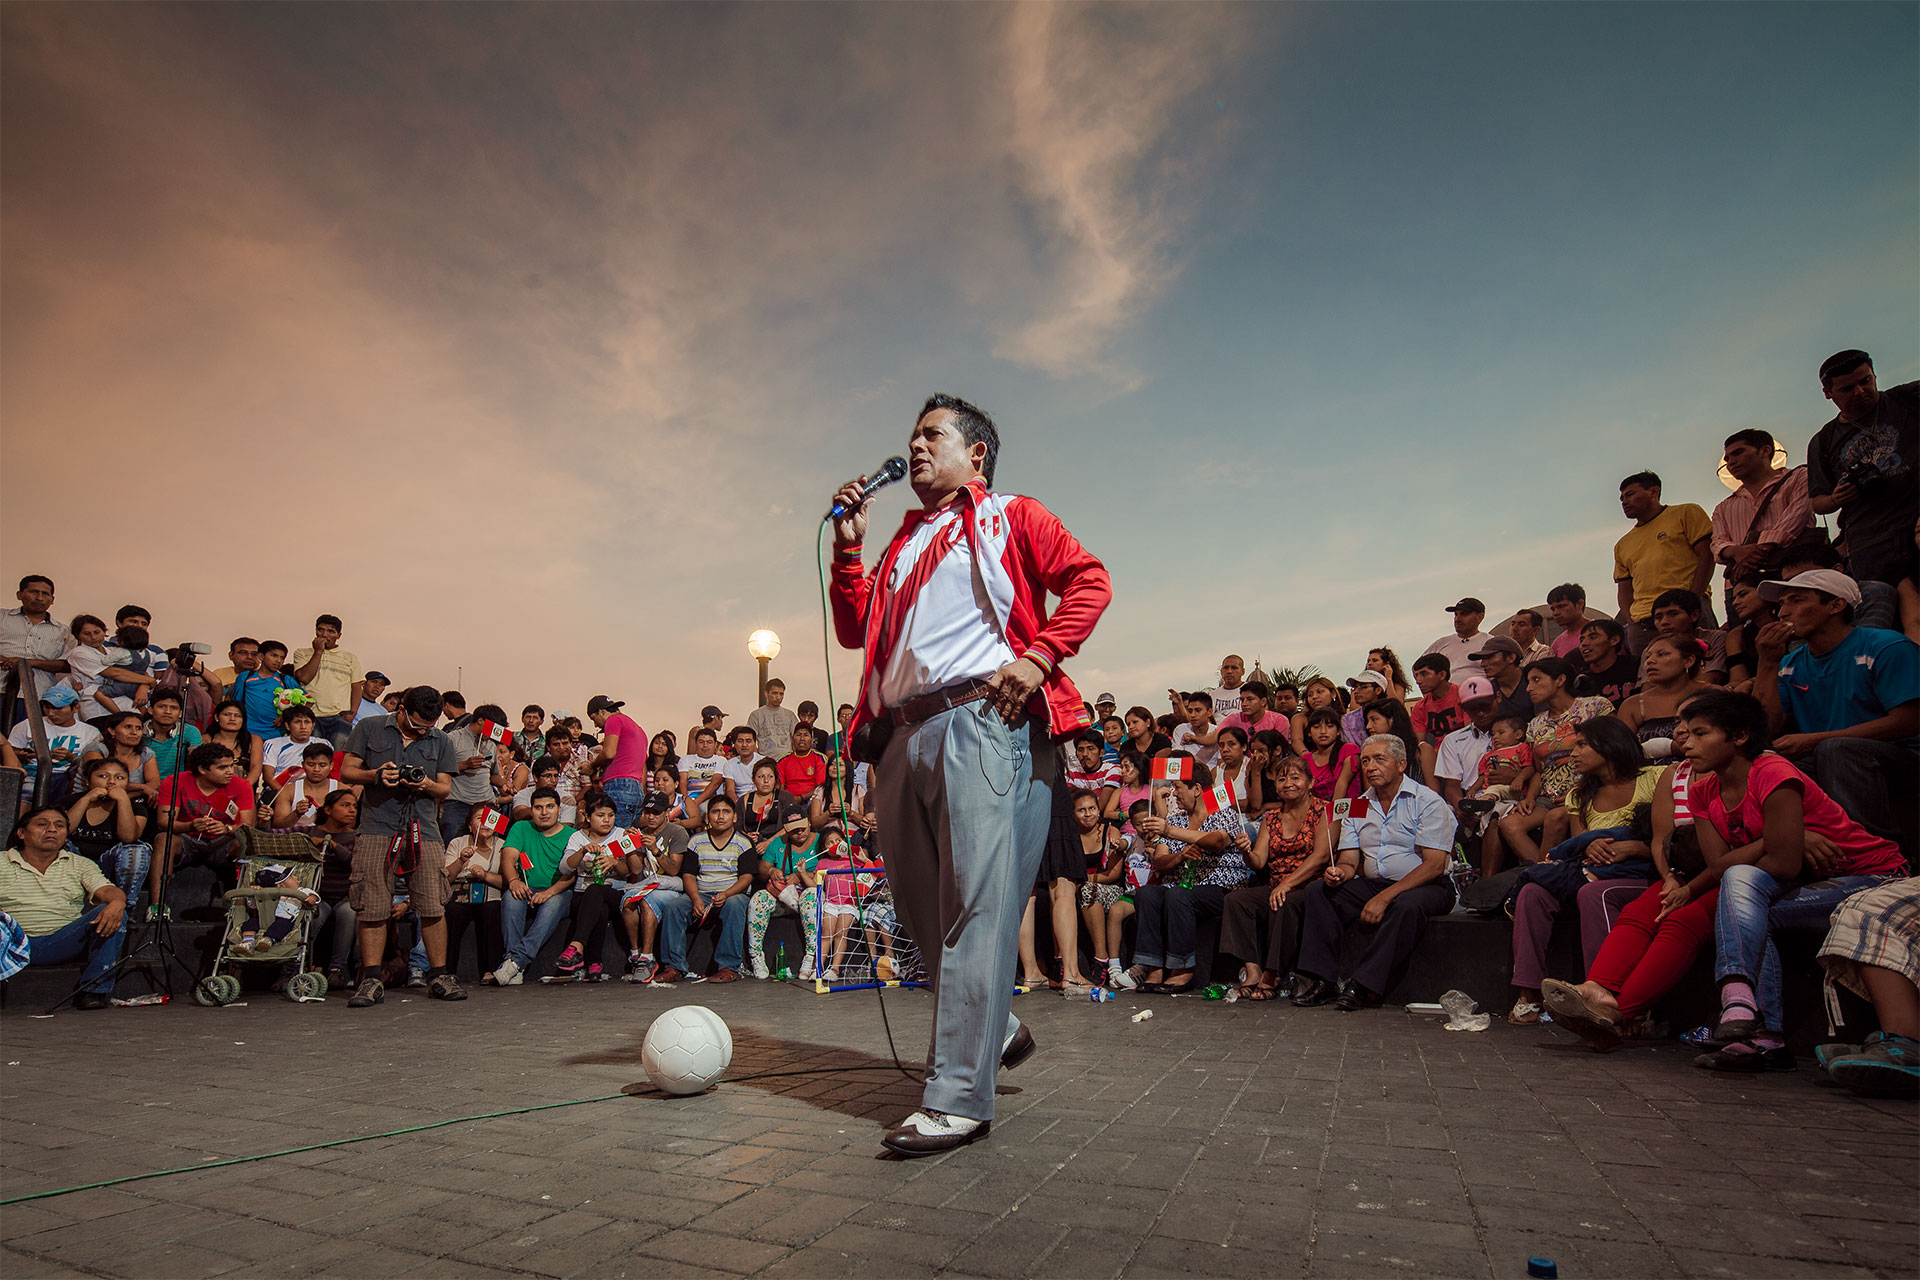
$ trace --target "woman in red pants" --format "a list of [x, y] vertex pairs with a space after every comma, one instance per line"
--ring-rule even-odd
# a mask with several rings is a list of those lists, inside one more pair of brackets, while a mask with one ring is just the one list
[[1798, 875], [1806, 844], [1801, 791], [1793, 786], [1775, 786], [1763, 801], [1759, 831], [1739, 818], [1753, 761], [1765, 751], [1770, 733], [1763, 706], [1750, 696], [1716, 691], [1694, 697], [1685, 708], [1686, 755], [1692, 766], [1690, 806], [1706, 868], [1688, 881], [1671, 872], [1639, 896], [1621, 914], [1581, 985], [1546, 978], [1542, 984], [1543, 1000], [1556, 1022], [1603, 1051], [1617, 1046], [1645, 1016], [1650, 1007], [1685, 976], [1702, 944], [1712, 937], [1720, 877], [1729, 867], [1751, 863], [1785, 880]]

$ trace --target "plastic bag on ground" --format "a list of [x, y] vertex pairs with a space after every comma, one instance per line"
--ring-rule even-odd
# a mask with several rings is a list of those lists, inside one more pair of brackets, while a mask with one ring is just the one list
[[1491, 1021], [1490, 1014], [1475, 1011], [1476, 1003], [1471, 997], [1458, 990], [1451, 990], [1442, 995], [1439, 1002], [1448, 1019], [1444, 1026], [1447, 1030], [1480, 1032], [1487, 1029]]

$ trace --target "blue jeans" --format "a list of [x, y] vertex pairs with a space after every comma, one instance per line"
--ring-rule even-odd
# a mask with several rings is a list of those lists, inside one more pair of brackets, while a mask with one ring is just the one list
[[125, 938], [125, 920], [113, 934], [103, 938], [94, 932], [95, 925], [107, 904], [99, 904], [91, 907], [85, 914], [53, 933], [29, 937], [30, 964], [54, 964], [68, 961], [85, 954], [87, 961], [81, 980], [81, 988], [88, 992], [110, 994], [113, 984], [105, 976], [118, 960]]
[[624, 830], [637, 822], [644, 797], [644, 787], [640, 780], [627, 777], [603, 779], [601, 789], [615, 805], [617, 825]]
[[336, 751], [344, 751], [352, 730], [352, 716], [348, 714], [317, 717], [315, 728], [315, 736], [324, 738], [331, 743]]
[[467, 823], [476, 804], [448, 799], [442, 801], [439, 809], [438, 826], [443, 844], [450, 844], [456, 837], [467, 834]]
[[[653, 896], [649, 896], [647, 904], [655, 909], [660, 919], [657, 944], [662, 963], [686, 972], [686, 954], [693, 902], [687, 895], [666, 895], [666, 900], [656, 905]], [[747, 894], [734, 894], [719, 904], [714, 960], [717, 968], [739, 971], [742, 963], [745, 925], [749, 903]], [[710, 909], [707, 920], [714, 918]]]
[[[568, 917], [571, 905], [572, 893], [561, 892], [535, 907], [510, 893], [502, 895], [502, 924], [507, 957], [515, 962], [524, 970], [528, 969], [544, 944]], [[533, 914], [531, 925], [527, 922], [530, 909]]]
[[144, 896], [152, 860], [152, 847], [144, 842], [127, 842], [114, 845], [103, 852], [99, 860], [100, 869], [126, 894], [129, 914]]
[[1775, 1032], [1783, 1029], [1781, 964], [1771, 930], [1811, 924], [1824, 925], [1839, 902], [1859, 891], [1879, 884], [1892, 877], [1881, 875], [1855, 875], [1810, 882], [1782, 882], [1754, 865], [1730, 867], [1722, 877], [1715, 918], [1716, 980], [1741, 979], [1755, 985], [1764, 1027]]

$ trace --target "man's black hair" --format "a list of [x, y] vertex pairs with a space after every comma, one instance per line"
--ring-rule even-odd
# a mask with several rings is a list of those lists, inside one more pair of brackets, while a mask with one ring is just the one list
[[271, 650], [276, 650], [284, 655], [290, 652], [289, 648], [286, 643], [277, 640], [267, 639], [259, 642], [259, 649], [263, 654]]
[[1584, 604], [1586, 600], [1586, 592], [1580, 584], [1568, 582], [1554, 587], [1547, 593], [1547, 600], [1549, 604], [1561, 602]]
[[1863, 364], [1872, 368], [1872, 359], [1867, 352], [1855, 348], [1836, 353], [1828, 358], [1820, 365], [1819, 376], [1823, 389], [1829, 385], [1832, 380], [1844, 374], [1851, 373]]
[[1775, 445], [1775, 439], [1769, 432], [1758, 428], [1749, 428], [1734, 432], [1723, 441], [1723, 448], [1729, 448], [1736, 444], [1744, 444], [1753, 448], [1766, 451], [1770, 457]]
[[146, 618], [150, 621], [153, 615], [149, 609], [136, 604], [128, 604], [122, 606], [117, 610], [115, 620], [117, 626], [123, 624], [128, 617], [137, 616]]
[[736, 743], [743, 734], [754, 738], [757, 745], [758, 739], [757, 733], [750, 725], [740, 724], [728, 733], [726, 741], [730, 746]]
[[564, 772], [565, 764], [555, 755], [550, 753], [540, 757], [532, 767], [532, 773], [536, 778], [542, 773], [551, 770], [557, 772]]
[[463, 710], [467, 707], [464, 695], [457, 690], [446, 690], [441, 693], [441, 699], [444, 707], [449, 706], [457, 707]]
[[24, 843], [26, 828], [33, 819], [42, 814], [50, 813], [58, 817], [62, 823], [71, 828], [71, 823], [65, 810], [57, 804], [46, 804], [31, 808], [28, 812], [21, 816], [15, 828], [13, 842], [9, 847], [24, 850]]
[[36, 582], [45, 583], [50, 591], [55, 590], [55, 584], [51, 578], [38, 574], [29, 574], [22, 577], [19, 581], [17, 590], [25, 590], [29, 584]]
[[723, 792], [721, 792], [703, 800], [703, 807], [710, 812], [714, 807], [723, 805], [733, 812], [737, 814], [738, 808], [734, 801]]
[[1698, 617], [1704, 610], [1699, 595], [1689, 589], [1675, 588], [1663, 592], [1655, 598], [1652, 607], [1654, 611], [1675, 606]]
[[544, 719], [545, 713], [544, 708], [536, 704], [529, 704], [524, 706], [521, 714], [524, 716], [529, 713], [540, 714]]
[[981, 442], [986, 445], [986, 452], [981, 465], [981, 475], [990, 489], [993, 484], [999, 444], [997, 428], [990, 416], [983, 410], [963, 399], [936, 393], [928, 398], [916, 420], [916, 425], [931, 412], [942, 409], [952, 412], [956, 418], [955, 424], [968, 447]]
[[401, 696], [401, 706], [411, 716], [431, 724], [439, 719], [443, 710], [443, 700], [439, 691], [428, 685], [417, 685], [406, 690]]
[[770, 677], [766, 683], [766, 688], [771, 689], [777, 686], [782, 692], [786, 692], [786, 686], [783, 680], [778, 677]]
[[338, 631], [345, 631], [342, 622], [337, 616], [330, 614], [322, 614], [317, 617], [314, 624], [316, 628], [325, 625], [330, 625]]
[[840, 711], [851, 711], [855, 709], [851, 704], [842, 703], [836, 709], [836, 717]]
[[557, 738], [570, 743], [572, 739], [572, 732], [563, 724], [556, 724], [548, 729], [543, 736], [543, 741], [552, 742]]
[[149, 698], [149, 709], [156, 703], [162, 700], [168, 700], [184, 707], [182, 695], [176, 690], [169, 688], [165, 689], [156, 689]]
[[189, 770], [196, 772], [219, 764], [224, 760], [234, 758], [234, 752], [226, 746], [215, 742], [207, 742], [193, 748], [188, 754], [186, 763]]
[[802, 700], [795, 709], [796, 715], [803, 721], [812, 718], [817, 719], [820, 709], [816, 702], [809, 700]]
[[260, 641], [250, 636], [241, 636], [233, 639], [229, 645], [229, 652], [242, 645], [254, 645], [258, 650]]
[[497, 724], [505, 725], [507, 716], [503, 708], [495, 704], [482, 704], [474, 709], [473, 714], [476, 720], [483, 720]]
[[529, 795], [529, 806], [543, 799], [551, 799], [557, 804], [561, 804], [561, 799], [557, 790], [550, 787], [536, 786]]
[[1658, 489], [1662, 487], [1660, 477], [1652, 471], [1642, 471], [1628, 476], [1621, 481], [1619, 486], [1621, 491], [1630, 486], [1638, 486], [1649, 489]]
[[1590, 629], [1598, 629], [1619, 646], [1621, 652], [1627, 652], [1626, 632], [1620, 623], [1611, 618], [1590, 618], [1583, 622], [1580, 628], [1581, 634]]
[[1275, 685], [1272, 692], [1275, 696], [1281, 692], [1290, 692], [1294, 693], [1297, 699], [1300, 693], [1299, 687], [1296, 683], [1290, 682], [1283, 682]]
[[1778, 560], [1783, 569], [1787, 566], [1802, 564], [1811, 564], [1820, 569], [1839, 570], [1844, 567], [1839, 553], [1821, 533], [1790, 544], [1778, 553]]
[[1265, 682], [1258, 680], [1251, 680], [1243, 683], [1240, 687], [1240, 692], [1253, 694], [1264, 701], [1270, 696], [1270, 688]]
[[324, 743], [315, 741], [307, 744], [302, 753], [302, 761], [317, 758], [331, 760], [333, 753], [332, 749]]
[[1740, 753], [1750, 760], [1758, 757], [1770, 743], [1770, 726], [1764, 706], [1755, 698], [1749, 695], [1718, 689], [1692, 696], [1687, 702], [1683, 718], [1687, 720], [1703, 720], [1718, 729], [1730, 739], [1745, 738], [1739, 744]]
[[1190, 691], [1182, 693], [1181, 697], [1183, 704], [1201, 703], [1212, 709], [1212, 694], [1204, 691]]
[[1543, 628], [1545, 620], [1537, 610], [1527, 608], [1519, 611], [1517, 616], [1524, 616], [1528, 618], [1533, 626], [1537, 629]]
[[1412, 665], [1415, 672], [1425, 669], [1437, 671], [1444, 676], [1451, 676], [1451, 665], [1450, 660], [1444, 653], [1430, 653], [1422, 655], [1414, 661]]
[[1076, 745], [1091, 745], [1104, 752], [1105, 744], [1104, 737], [1096, 730], [1088, 729], [1077, 735], [1074, 740]]

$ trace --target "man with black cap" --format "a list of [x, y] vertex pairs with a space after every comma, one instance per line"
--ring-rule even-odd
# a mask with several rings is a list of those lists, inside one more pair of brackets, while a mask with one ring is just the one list
[[1521, 647], [1508, 637], [1490, 636], [1484, 637], [1477, 650], [1469, 655], [1470, 662], [1477, 664], [1494, 689], [1496, 701], [1495, 715], [1512, 714], [1530, 720], [1536, 712], [1527, 688]]
[[1449, 659], [1451, 680], [1457, 684], [1467, 679], [1484, 676], [1484, 672], [1473, 655], [1487, 637], [1479, 630], [1486, 613], [1486, 605], [1475, 597], [1464, 597], [1446, 611], [1453, 614], [1454, 624], [1453, 634], [1441, 637], [1429, 646], [1423, 654], [1442, 654]]
[[601, 737], [595, 757], [597, 762], [605, 762], [600, 777], [600, 787], [615, 804], [617, 824], [623, 829], [630, 827], [638, 820], [646, 788], [646, 763], [649, 752], [649, 741], [643, 729], [620, 710], [625, 704], [603, 695], [596, 695], [588, 702], [587, 713]]
[[1920, 553], [1915, 544], [1916, 523], [1920, 521], [1920, 489], [1914, 474], [1920, 463], [1920, 381], [1879, 390], [1871, 357], [1865, 351], [1847, 350], [1829, 357], [1818, 370], [1823, 392], [1839, 412], [1809, 442], [1807, 484], [1810, 510], [1817, 516], [1837, 512], [1851, 578], [1893, 583], [1920, 578]]
[[355, 717], [355, 724], [361, 720], [388, 714], [381, 704], [382, 697], [391, 683], [389, 679], [384, 673], [377, 671], [367, 671], [363, 679], [363, 695]]
[[728, 715], [715, 705], [709, 704], [701, 709], [701, 723], [688, 731], [685, 741], [690, 748], [695, 737], [703, 728], [713, 733], [716, 743], [720, 742], [724, 736], [724, 722]]

